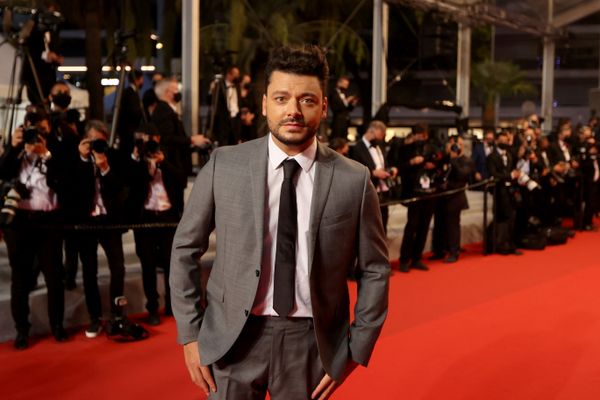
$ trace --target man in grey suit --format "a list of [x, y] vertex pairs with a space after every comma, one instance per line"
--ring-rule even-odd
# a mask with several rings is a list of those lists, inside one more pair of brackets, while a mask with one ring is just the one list
[[[327, 99], [323, 93], [329, 71], [325, 55], [317, 46], [281, 47], [272, 52], [266, 68], [266, 93], [263, 97], [262, 109], [270, 130], [268, 136], [239, 145], [217, 149], [199, 174], [174, 239], [170, 280], [173, 311], [177, 321], [179, 343], [183, 345], [186, 365], [193, 381], [212, 399], [264, 399], [268, 390], [272, 399], [328, 398], [358, 364], [367, 365], [387, 313], [390, 268], [377, 196], [367, 168], [334, 152], [316, 141], [316, 135], [320, 122], [327, 115]], [[213, 228], [217, 236], [216, 257], [205, 288], [201, 285], [200, 258], [207, 249]], [[349, 315], [349, 296], [346, 276], [354, 269], [359, 289], [352, 324]]]

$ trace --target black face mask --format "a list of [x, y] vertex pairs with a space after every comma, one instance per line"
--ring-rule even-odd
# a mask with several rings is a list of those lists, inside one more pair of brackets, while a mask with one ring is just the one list
[[244, 89], [246, 90], [250, 90], [251, 88], [251, 84], [249, 83], [245, 83], [243, 86]]
[[57, 94], [52, 96], [52, 102], [58, 107], [65, 109], [70, 105], [72, 99], [70, 95], [66, 93], [62, 92], [60, 92]]
[[502, 150], [506, 150], [510, 149], [510, 145], [506, 143], [500, 143], [496, 146]]
[[180, 92], [176, 92], [178, 93], [175, 93], [173, 97], [173, 101], [176, 103], [178, 103], [182, 100], [182, 96]]

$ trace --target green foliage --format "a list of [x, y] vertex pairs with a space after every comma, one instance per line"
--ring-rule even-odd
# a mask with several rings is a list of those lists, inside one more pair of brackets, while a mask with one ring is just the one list
[[[247, 71], [258, 53], [265, 53], [275, 46], [284, 44], [313, 43], [327, 48], [330, 67], [334, 73], [345, 73], [344, 56], [352, 56], [359, 65], [369, 61], [369, 48], [351, 24], [344, 26], [342, 22], [348, 15], [342, 15], [342, 11], [348, 13], [359, 4], [363, 6], [370, 4], [359, 0], [345, 1], [340, 0], [324, 2], [313, 0], [301, 0], [297, 1], [283, 0], [262, 1], [234, 0], [224, 0], [220, 9], [213, 4], [203, 10], [215, 16], [221, 11], [225, 19], [211, 24], [205, 24], [201, 30], [201, 43], [202, 53], [206, 56], [201, 60], [203, 72], [212, 68], [211, 64], [215, 58], [223, 58], [227, 53], [231, 54], [229, 62], [235, 63]], [[365, 14], [359, 12], [350, 22], [361, 21]], [[204, 21], [211, 20], [211, 16], [203, 15]]]
[[527, 81], [519, 66], [511, 62], [493, 62], [488, 59], [473, 65], [471, 78], [473, 86], [481, 92], [484, 102], [493, 101], [498, 96], [533, 94], [536, 92], [535, 88], [531, 83]]

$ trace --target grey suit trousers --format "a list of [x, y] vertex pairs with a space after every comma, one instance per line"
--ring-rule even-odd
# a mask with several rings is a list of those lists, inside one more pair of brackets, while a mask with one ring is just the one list
[[230, 350], [223, 358], [211, 365], [218, 393], [211, 393], [209, 400], [247, 400], [264, 399], [268, 390], [271, 400], [291, 400], [310, 399], [311, 394], [325, 374], [319, 356], [312, 318], [291, 318], [251, 316], [238, 339]]

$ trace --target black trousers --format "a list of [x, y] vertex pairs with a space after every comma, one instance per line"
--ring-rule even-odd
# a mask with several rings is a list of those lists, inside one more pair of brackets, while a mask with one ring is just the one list
[[432, 238], [431, 249], [434, 255], [442, 255], [448, 251], [446, 238], [447, 232], [447, 211], [445, 202], [447, 201], [447, 197], [443, 197], [440, 199], [431, 200], [435, 202], [433, 219], [434, 223], [432, 233]]
[[79, 259], [80, 251], [79, 247], [80, 239], [80, 233], [73, 231], [67, 231], [64, 235], [64, 260], [65, 278], [65, 282], [74, 282], [76, 279], [78, 268]]
[[597, 212], [598, 208], [599, 194], [599, 183], [591, 181], [592, 182], [587, 182], [584, 186], [584, 199], [583, 224], [585, 226], [591, 226], [593, 222], [593, 215]]
[[102, 315], [102, 306], [97, 277], [98, 267], [98, 245], [102, 246], [106, 255], [110, 272], [110, 293], [111, 315], [118, 316], [122, 313], [121, 308], [115, 304], [114, 299], [124, 294], [124, 280], [125, 276], [124, 257], [122, 239], [122, 232], [115, 230], [98, 230], [80, 232], [79, 245], [83, 274], [83, 283], [87, 309], [91, 319], [99, 319]]
[[62, 233], [60, 229], [61, 220], [56, 212], [36, 212], [18, 211], [13, 223], [5, 229], [5, 237], [11, 270], [11, 310], [16, 329], [19, 333], [27, 334], [31, 325], [28, 318], [30, 310], [29, 303], [30, 282], [34, 269], [34, 264], [38, 266], [43, 274], [46, 283], [48, 296], [48, 316], [52, 328], [62, 326], [64, 314], [64, 290], [62, 278]]
[[444, 226], [445, 230], [444, 233], [445, 239], [444, 243], [445, 249], [450, 255], [458, 256], [460, 252], [461, 238], [461, 225], [460, 223], [462, 210], [465, 209], [464, 193], [456, 193], [458, 194], [447, 196], [444, 200]]
[[[136, 253], [141, 262], [143, 285], [146, 298], [146, 309], [151, 313], [157, 313], [159, 305], [159, 295], [157, 289], [157, 268], [162, 269], [164, 273], [165, 293], [165, 312], [171, 314], [171, 308], [169, 278], [171, 251], [172, 243], [176, 228], [148, 228], [146, 229], [135, 229], [134, 234]], [[167, 223], [178, 222], [178, 217], [170, 211], [160, 212], [144, 211], [143, 223]]]
[[411, 260], [414, 262], [421, 260], [430, 224], [434, 210], [434, 200], [423, 200], [408, 204], [408, 214], [400, 250], [400, 262], [407, 262]]

